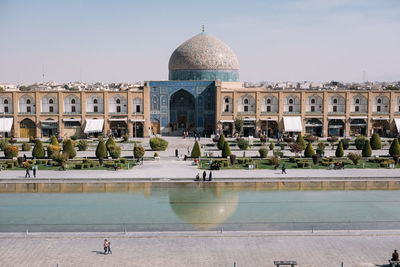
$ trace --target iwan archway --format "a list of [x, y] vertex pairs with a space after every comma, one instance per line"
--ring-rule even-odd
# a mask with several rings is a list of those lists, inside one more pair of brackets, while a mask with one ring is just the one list
[[196, 112], [195, 114], [196, 109], [195, 100], [194, 96], [190, 93], [183, 89], [180, 89], [171, 96], [170, 101], [170, 123], [173, 133], [180, 134], [180, 133], [175, 131], [180, 131], [188, 129], [194, 130], [196, 126]]

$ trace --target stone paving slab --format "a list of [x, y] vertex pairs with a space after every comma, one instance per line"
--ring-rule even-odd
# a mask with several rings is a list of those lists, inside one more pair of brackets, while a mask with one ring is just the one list
[[[238, 267], [245, 266], [273, 266], [273, 260], [296, 260], [300, 266], [315, 267], [328, 266], [341, 266], [342, 261], [346, 266], [362, 267], [375, 266], [386, 266], [392, 250], [400, 248], [400, 235], [397, 231], [363, 232], [354, 233], [342, 231], [338, 233], [331, 232], [325, 233], [296, 232], [289, 234], [287, 232], [275, 234], [267, 233], [250, 233], [242, 232], [206, 233], [164, 234], [156, 233], [141, 235], [129, 234], [125, 236], [120, 235], [74, 233], [70, 234], [40, 234], [24, 236], [0, 235], [0, 246], [3, 250], [0, 257], [1, 266], [58, 266], [62, 267], [67, 266], [233, 266], [235, 262]], [[102, 246], [104, 238], [108, 238], [112, 244], [113, 255], [102, 255]]]

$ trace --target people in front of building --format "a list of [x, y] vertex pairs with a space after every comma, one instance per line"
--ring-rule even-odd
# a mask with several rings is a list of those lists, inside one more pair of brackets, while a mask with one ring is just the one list
[[397, 251], [398, 250], [394, 250], [393, 254], [392, 252], [392, 256], [391, 260], [394, 261], [399, 261], [399, 255]]
[[35, 165], [32, 166], [32, 169], [34, 178], [36, 178], [36, 175], [38, 167], [36, 163]]
[[285, 164], [283, 164], [282, 169], [282, 174], [288, 174], [286, 172], [286, 168]]
[[26, 171], [25, 178], [30, 178], [30, 174], [29, 165], [26, 166]]

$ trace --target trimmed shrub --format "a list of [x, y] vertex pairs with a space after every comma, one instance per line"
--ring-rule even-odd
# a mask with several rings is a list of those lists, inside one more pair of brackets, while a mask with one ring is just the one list
[[62, 165], [68, 161], [69, 155], [66, 153], [53, 153], [52, 156], [52, 160], [58, 163], [58, 165], [62, 166]]
[[81, 151], [86, 151], [88, 147], [88, 142], [85, 140], [80, 140], [79, 142], [78, 140], [77, 146], [80, 152]]
[[127, 159], [125, 158], [121, 158], [120, 161], [121, 163], [126, 164], [127, 163]]
[[109, 148], [109, 152], [110, 156], [114, 159], [118, 159], [121, 155], [121, 147], [117, 145], [111, 146], [110, 144]]
[[75, 169], [83, 169], [83, 164], [75, 164]]
[[[95, 154], [97, 158], [102, 159], [106, 158], [107, 156], [107, 149], [105, 145], [103, 140], [101, 139], [98, 144], [96, 150]], [[101, 162], [100, 165], [102, 165]]]
[[40, 139], [37, 139], [35, 143], [35, 145], [33, 149], [32, 154], [33, 157], [38, 159], [40, 158], [44, 158], [45, 156], [45, 151], [42, 143]]
[[269, 164], [275, 166], [279, 165], [280, 163], [280, 158], [277, 156], [272, 156], [269, 160]]
[[123, 137], [123, 141], [126, 142], [130, 141], [129, 140], [129, 135], [127, 134], [125, 134], [121, 137]]
[[355, 139], [355, 145], [357, 150], [362, 150], [365, 144], [366, 139], [367, 140], [365, 136], [361, 135], [359, 136]]
[[284, 138], [284, 142], [288, 143], [292, 143], [296, 140], [294, 138], [288, 137], [284, 137], [283, 140]]
[[11, 159], [18, 156], [18, 146], [8, 145], [4, 150], [4, 154], [7, 159]]
[[344, 150], [348, 150], [350, 145], [350, 139], [346, 138], [345, 138], [341, 140], [342, 144]]
[[77, 156], [75, 155], [77, 154], [72, 140], [70, 139], [68, 139], [65, 143], [65, 145], [63, 147], [63, 153], [69, 154], [68, 155], [69, 159], [72, 159]]
[[260, 158], [266, 158], [268, 155], [268, 151], [269, 153], [268, 149], [264, 148], [260, 148], [258, 151], [260, 156]]
[[11, 144], [15, 144], [17, 141], [18, 140], [11, 138], [13, 139], [11, 139], [7, 141]]
[[191, 157], [193, 158], [197, 158], [201, 157], [201, 151], [200, 146], [198, 142], [199, 141], [195, 141], [194, 145], [191, 152]]
[[303, 138], [307, 141], [312, 143], [318, 140], [318, 137], [310, 135], [308, 135]]
[[344, 152], [343, 145], [342, 141], [340, 141], [337, 147], [335, 154], [336, 157], [342, 157], [344, 156]]
[[313, 155], [312, 156], [313, 164], [315, 165], [319, 165], [320, 155], [319, 154], [315, 154]]
[[161, 138], [157, 137], [152, 137], [154, 138], [150, 138], [150, 146], [153, 151], [164, 151], [166, 150], [168, 146], [168, 142], [165, 140]]
[[272, 143], [270, 143], [269, 148], [269, 150], [272, 150], [270, 151], [274, 150], [274, 144]]
[[230, 158], [231, 165], [234, 165], [236, 162], [236, 155], [232, 154], [231, 153]]
[[111, 146], [115, 146], [116, 144], [113, 138], [111, 137], [109, 137], [106, 142], [105, 144], [108, 151], [109, 151]]
[[222, 134], [221, 134], [218, 140], [217, 146], [219, 150], [223, 150], [223, 149], [225, 142], [225, 136]]
[[230, 147], [228, 142], [225, 142], [222, 152], [222, 157], [225, 158], [226, 158], [231, 155], [231, 152]]
[[78, 136], [74, 135], [70, 137], [72, 139], [70, 140], [76, 141], [78, 138]]
[[53, 134], [50, 138], [50, 144], [54, 146], [59, 146], [59, 143], [57, 139]]
[[0, 139], [0, 149], [4, 151], [4, 149], [8, 146], [9, 142], [8, 144], [8, 139], [4, 138], [2, 139]]
[[315, 151], [314, 150], [311, 142], [310, 141], [307, 145], [307, 146], [304, 152], [304, 156], [308, 158], [312, 157], [315, 153]]
[[297, 137], [296, 142], [298, 144], [303, 148], [303, 151], [306, 147], [306, 144], [302, 135], [300, 133]]
[[144, 156], [145, 152], [145, 149], [141, 146], [135, 143], [133, 151], [134, 156], [136, 159], [140, 159]]
[[238, 147], [242, 150], [247, 150], [248, 148], [249, 142], [247, 140], [240, 138], [242, 139], [238, 139], [237, 141]]
[[326, 147], [325, 143], [318, 143], [317, 147], [316, 152], [317, 153], [321, 155], [325, 154], [325, 145]]
[[364, 146], [362, 152], [362, 156], [365, 157], [370, 157], [372, 154], [372, 149], [370, 145], [370, 141], [368, 140], [366, 140], [364, 144]]
[[400, 156], [400, 146], [399, 142], [397, 138], [393, 139], [393, 140], [389, 149], [389, 153], [392, 157], [395, 156]]
[[154, 155], [155, 159], [157, 157], [159, 157], [159, 156], [158, 152], [155, 152]]
[[328, 140], [327, 141], [331, 143], [333, 143], [339, 140], [338, 139], [337, 137], [330, 137], [326, 139]]
[[375, 133], [371, 136], [370, 140], [370, 144], [372, 149], [375, 150], [381, 149], [382, 147], [380, 136], [376, 133]]
[[300, 144], [296, 143], [292, 143], [290, 144], [289, 145], [290, 151], [296, 154], [297, 155], [303, 151], [304, 149]]
[[48, 158], [51, 158], [54, 153], [60, 153], [61, 147], [58, 145], [51, 145], [51, 144], [47, 146], [47, 154]]
[[30, 151], [31, 149], [31, 147], [29, 143], [27, 142], [23, 142], [22, 147], [22, 151]]
[[362, 157], [363, 156], [359, 153], [348, 153], [347, 157], [352, 161], [354, 165], [357, 165], [358, 164]]

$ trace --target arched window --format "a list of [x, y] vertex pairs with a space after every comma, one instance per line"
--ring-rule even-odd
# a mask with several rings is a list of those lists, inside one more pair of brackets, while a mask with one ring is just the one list
[[12, 104], [11, 98], [5, 95], [1, 96], [0, 97], [0, 112], [3, 113], [12, 113]]
[[377, 96], [374, 101], [373, 106], [373, 112], [384, 113], [388, 113], [389, 111], [389, 104], [390, 102], [388, 97], [383, 95], [381, 96]]
[[35, 113], [35, 101], [33, 97], [29, 95], [24, 95], [19, 98], [18, 107], [18, 112], [23, 113]]
[[80, 113], [81, 109], [80, 103], [80, 99], [75, 95], [68, 95], [64, 100], [64, 112], [69, 113]]
[[334, 104], [337, 104], [338, 103], [338, 99], [336, 98], [334, 98], [333, 101]]
[[313, 97], [311, 100], [311, 104], [315, 104], [316, 102], [316, 101]]
[[366, 113], [367, 111], [367, 98], [362, 95], [357, 95], [353, 97], [351, 103], [351, 112], [355, 112]]
[[289, 104], [293, 104], [294, 102], [294, 100], [293, 99], [289, 99]]
[[278, 111], [278, 103], [277, 98], [271, 95], [270, 95], [263, 97], [261, 103], [261, 112], [273, 113], [277, 113]]
[[30, 99], [27, 99], [26, 102], [26, 104], [31, 104], [31, 103]]
[[103, 113], [104, 107], [103, 103], [103, 98], [100, 96], [96, 94], [94, 94], [87, 98], [86, 102], [87, 112], [102, 113]]
[[306, 103], [306, 112], [322, 112], [322, 107], [323, 101], [321, 96], [315, 94], [308, 97]]
[[120, 99], [116, 99], [116, 103], [119, 104], [120, 104], [121, 100], [120, 102]]
[[71, 104], [75, 104], [76, 103], [75, 99], [72, 99], [71, 102]]
[[134, 113], [141, 113], [143, 112], [142, 107], [142, 98], [138, 97], [136, 97], [133, 101], [134, 109]]
[[291, 96], [287, 96], [284, 101], [284, 112], [295, 113], [299, 113], [300, 111], [300, 102], [299, 98], [295, 95], [289, 95]]
[[232, 98], [228, 96], [226, 96], [225, 98], [224, 96], [224, 101], [223, 101], [224, 103], [223, 108], [223, 112], [231, 113], [232, 111]]
[[6, 105], [8, 104], [8, 100], [6, 98], [4, 101], [5, 106]]
[[249, 100], [248, 99], [244, 99], [244, 103], [245, 105], [249, 104]]
[[356, 99], [356, 104], [360, 104], [360, 100], [358, 99]]
[[58, 112], [58, 110], [56, 100], [54, 96], [50, 95], [45, 95], [41, 100], [41, 112], [48, 113], [54, 113]]
[[255, 113], [255, 100], [252, 96], [248, 95], [246, 95], [241, 97], [240, 96], [238, 103], [239, 104], [238, 109], [239, 112], [250, 113]]

